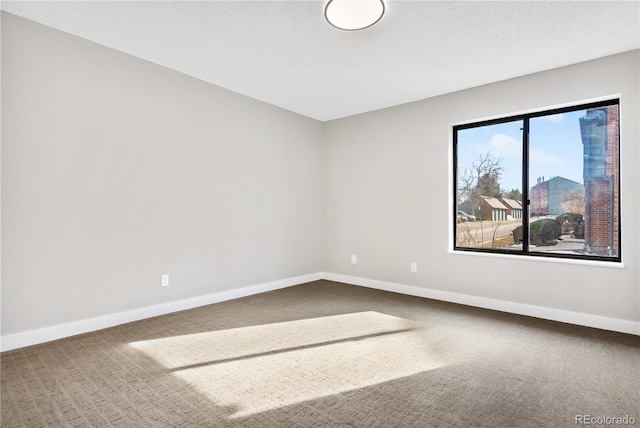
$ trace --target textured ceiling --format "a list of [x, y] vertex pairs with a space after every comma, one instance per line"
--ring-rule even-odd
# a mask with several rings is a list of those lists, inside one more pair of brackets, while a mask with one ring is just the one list
[[374, 110], [617, 53], [640, 48], [640, 1], [420, 1], [386, 0], [387, 13], [377, 25], [361, 31], [345, 32], [330, 26], [323, 16], [324, 1], [177, 1], [21, 2], [3, 1], [0, 6], [4, 10], [173, 69], [251, 97], [323, 121]]

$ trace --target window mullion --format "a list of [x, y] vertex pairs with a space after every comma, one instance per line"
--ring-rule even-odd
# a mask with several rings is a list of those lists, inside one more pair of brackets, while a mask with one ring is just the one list
[[528, 116], [523, 119], [522, 138], [522, 201], [523, 205], [522, 226], [522, 250], [525, 254], [529, 253], [529, 240], [530, 236], [529, 229], [530, 204], [529, 187], [529, 125], [530, 125]]

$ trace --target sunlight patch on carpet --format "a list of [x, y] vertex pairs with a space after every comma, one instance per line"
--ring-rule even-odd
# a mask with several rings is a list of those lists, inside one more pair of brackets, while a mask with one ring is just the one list
[[389, 381], [436, 368], [441, 366], [432, 350], [418, 335], [412, 321], [371, 311], [193, 334], [131, 343], [134, 348], [143, 352], [218, 405], [226, 409], [230, 418], [237, 418]]

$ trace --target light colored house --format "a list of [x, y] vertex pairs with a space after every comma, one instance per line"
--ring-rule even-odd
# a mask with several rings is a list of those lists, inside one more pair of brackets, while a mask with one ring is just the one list
[[507, 198], [502, 198], [502, 202], [507, 208], [507, 216], [513, 219], [522, 219], [523, 210], [522, 206], [520, 202], [516, 200]]
[[480, 211], [482, 220], [499, 221], [506, 221], [507, 219], [508, 209], [499, 199], [490, 197], [481, 197], [480, 202]]

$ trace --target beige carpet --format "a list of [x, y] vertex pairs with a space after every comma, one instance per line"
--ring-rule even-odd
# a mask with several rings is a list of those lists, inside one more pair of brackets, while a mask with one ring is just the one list
[[640, 337], [562, 324], [323, 281], [311, 283], [133, 323], [1, 354], [2, 427], [265, 427], [576, 427], [576, 417], [586, 421], [629, 416], [640, 427]]

